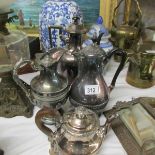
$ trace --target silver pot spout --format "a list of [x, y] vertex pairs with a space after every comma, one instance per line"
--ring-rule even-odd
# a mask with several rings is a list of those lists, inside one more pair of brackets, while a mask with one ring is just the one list
[[117, 113], [114, 114], [109, 116], [106, 121], [104, 125], [100, 127], [98, 134], [104, 139], [108, 132], [111, 126], [111, 124], [113, 121], [114, 120], [119, 117], [119, 114]]
[[14, 65], [13, 73], [13, 77], [14, 81], [18, 84], [17, 85], [21, 87], [21, 88], [24, 92], [28, 98], [31, 103], [33, 103], [31, 95], [31, 92], [30, 85], [29, 85], [19, 78], [18, 71], [18, 70], [21, 66], [25, 66], [24, 65], [29, 63], [32, 64], [32, 61], [28, 60], [22, 60], [24, 61], [17, 62], [15, 66]]

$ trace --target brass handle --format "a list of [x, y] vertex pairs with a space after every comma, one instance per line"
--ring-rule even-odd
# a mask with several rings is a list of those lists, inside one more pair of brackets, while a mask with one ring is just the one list
[[[134, 0], [136, 6], [138, 11], [137, 12], [138, 16], [137, 14], [135, 21], [131, 26], [135, 26], [138, 20], [141, 20], [142, 16], [142, 11], [139, 3], [138, 0]], [[117, 14], [117, 11], [120, 6], [124, 0], [120, 0], [120, 1], [114, 10], [112, 22], [112, 24], [116, 29], [118, 26], [116, 23], [115, 18]], [[124, 16], [126, 16], [124, 18], [125, 20], [123, 24], [125, 24], [129, 25], [129, 18], [130, 10], [129, 5], [127, 6], [128, 8], [126, 11]], [[130, 0], [129, 2], [131, 3]]]
[[54, 133], [50, 128], [46, 127], [43, 121], [44, 118], [48, 118], [54, 121], [55, 123], [60, 121], [61, 116], [59, 112], [57, 110], [50, 108], [44, 107], [44, 108], [38, 111], [35, 117], [35, 122], [38, 128], [49, 137], [49, 136], [54, 135]]

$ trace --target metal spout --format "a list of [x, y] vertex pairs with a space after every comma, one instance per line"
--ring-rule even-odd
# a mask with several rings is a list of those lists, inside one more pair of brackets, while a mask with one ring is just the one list
[[33, 63], [29, 60], [25, 60], [21, 62], [16, 64], [14, 67], [13, 72], [13, 78], [17, 85], [21, 87], [21, 88], [24, 92], [31, 103], [33, 103], [32, 97], [31, 96], [30, 85], [29, 85], [20, 79], [18, 75], [18, 69], [22, 66], [29, 63]]
[[117, 118], [118, 118], [119, 115], [116, 113], [108, 117], [104, 125], [100, 127], [98, 134], [103, 138], [101, 139], [105, 138], [105, 137], [107, 134], [111, 126], [111, 124], [113, 121], [114, 120]]

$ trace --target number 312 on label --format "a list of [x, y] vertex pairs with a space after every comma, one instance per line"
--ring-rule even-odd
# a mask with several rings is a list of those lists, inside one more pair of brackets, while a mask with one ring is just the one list
[[99, 85], [86, 85], [85, 88], [85, 95], [95, 95], [99, 94], [100, 89], [99, 91]]

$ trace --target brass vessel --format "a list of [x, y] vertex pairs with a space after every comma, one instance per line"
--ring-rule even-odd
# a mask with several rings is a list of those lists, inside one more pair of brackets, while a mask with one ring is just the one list
[[[113, 18], [112, 25], [113, 23], [112, 36], [114, 40], [114, 45], [118, 47], [126, 50], [131, 48], [133, 44], [139, 41], [140, 34], [141, 32], [142, 24], [141, 20], [142, 16], [142, 13], [138, 0], [121, 0], [117, 7], [115, 8]], [[123, 2], [125, 2], [124, 7], [125, 13], [124, 11], [123, 19], [122, 23], [117, 23], [116, 21], [117, 13], [119, 12], [119, 8]], [[134, 3], [136, 4], [134, 5], [133, 5], [131, 4]], [[133, 6], [136, 8], [134, 9], [133, 10]]]
[[141, 88], [147, 88], [152, 87], [155, 83], [155, 77], [154, 73], [155, 69], [155, 42], [151, 41], [148, 41], [138, 44], [135, 50], [129, 50], [131, 51], [129, 55], [129, 67], [128, 69], [126, 81], [133, 86]]

